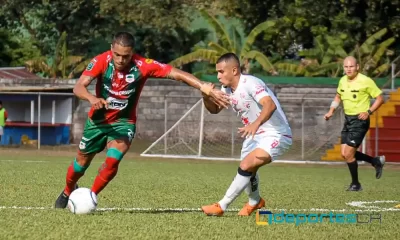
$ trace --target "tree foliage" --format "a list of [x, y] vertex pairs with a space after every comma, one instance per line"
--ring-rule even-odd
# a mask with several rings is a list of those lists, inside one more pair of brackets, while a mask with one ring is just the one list
[[213, 15], [204, 10], [203, 9], [202, 15], [214, 30], [216, 35], [216, 41], [209, 41], [206, 47], [198, 47], [192, 52], [178, 58], [169, 63], [175, 66], [179, 66], [196, 61], [205, 61], [212, 64], [216, 63], [218, 57], [225, 53], [232, 52], [237, 54], [241, 60], [244, 72], [250, 72], [250, 60], [253, 60], [259, 63], [266, 72], [276, 72], [268, 57], [258, 50], [252, 48], [252, 44], [260, 34], [275, 26], [275, 22], [271, 21], [267, 21], [259, 24], [246, 36], [242, 36], [237, 27], [233, 26], [227, 27]]
[[[258, 65], [261, 69], [279, 69], [279, 74], [322, 76], [333, 76], [338, 72], [334, 64], [336, 60], [326, 61], [333, 55], [340, 55], [337, 51], [355, 55], [362, 53], [359, 58], [365, 71], [380, 75], [385, 74], [392, 55], [398, 54], [400, 29], [400, 0], [354, 0], [350, 1], [302, 0], [164, 0], [73, 0], [69, 1], [53, 0], [6, 0], [0, 6], [0, 32], [2, 41], [0, 45], [1, 65], [6, 66], [18, 66], [29, 60], [45, 59], [46, 64], [51, 64], [57, 51], [57, 44], [63, 33], [66, 33], [67, 50], [68, 56], [81, 56], [87, 59], [109, 49], [112, 34], [119, 30], [126, 30], [134, 33], [137, 41], [136, 50], [141, 54], [166, 63], [190, 53], [185, 61], [196, 61], [202, 58], [213, 59], [223, 51], [233, 51], [239, 54], [247, 69], [256, 70]], [[384, 37], [368, 50], [361, 44], [382, 29], [386, 29]], [[192, 30], [192, 23], [198, 20], [198, 10], [205, 10], [211, 15], [205, 25]], [[221, 22], [218, 16], [224, 16], [228, 19], [240, 19], [239, 23], [234, 26]], [[276, 23], [272, 26], [262, 29], [261, 33], [254, 34], [255, 29], [266, 21]], [[196, 69], [195, 64], [185, 64], [185, 70], [190, 71]], [[310, 50], [323, 49], [317, 55], [310, 57]], [[204, 49], [196, 55], [191, 54], [198, 49]], [[250, 41], [252, 34], [257, 36]], [[330, 70], [325, 71], [325, 64]], [[57, 76], [66, 75], [59, 72]]]

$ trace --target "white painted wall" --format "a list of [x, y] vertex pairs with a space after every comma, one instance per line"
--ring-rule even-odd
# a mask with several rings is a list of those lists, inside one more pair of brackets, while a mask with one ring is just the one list
[[[70, 124], [72, 123], [72, 97], [59, 96], [51, 96], [51, 98], [47, 97], [41, 99], [41, 123], [52, 123], [52, 108], [53, 104], [52, 101], [55, 100], [56, 102], [55, 107], [55, 123]], [[8, 121], [19, 122], [24, 122], [31, 123], [31, 103], [29, 99], [25, 101], [14, 101], [5, 103], [3, 100], [3, 104], [6, 109], [8, 113]], [[38, 101], [37, 98], [34, 102], [34, 123], [38, 122]]]

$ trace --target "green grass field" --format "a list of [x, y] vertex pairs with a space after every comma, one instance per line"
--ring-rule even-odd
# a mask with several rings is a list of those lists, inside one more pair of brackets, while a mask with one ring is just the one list
[[[260, 192], [267, 202], [266, 210], [278, 213], [277, 209], [285, 209], [285, 213], [327, 213], [331, 210], [344, 210], [344, 213], [353, 213], [357, 210], [372, 211], [382, 214], [382, 223], [374, 222], [367, 224], [314, 223], [302, 224], [298, 226], [286, 223], [263, 226], [256, 225], [255, 214], [249, 217], [238, 217], [236, 212], [228, 212], [222, 217], [208, 217], [197, 210], [202, 205], [212, 203], [220, 199], [236, 174], [238, 162], [176, 160], [141, 158], [135, 153], [128, 154], [121, 164], [119, 174], [98, 197], [100, 211], [90, 215], [74, 215], [67, 210], [58, 210], [52, 209], [55, 200], [63, 188], [67, 166], [73, 158], [75, 150], [46, 150], [0, 149], [0, 239], [329, 239], [400, 239], [400, 211], [392, 211], [395, 205], [400, 204], [400, 191], [399, 182], [400, 166], [386, 166], [382, 179], [375, 180], [373, 167], [359, 167], [360, 177], [364, 192], [345, 192], [350, 177], [346, 166], [271, 164], [260, 169]], [[80, 186], [90, 187], [104, 156], [100, 153], [80, 182]], [[351, 206], [346, 204], [355, 201], [389, 201], [393, 202], [371, 203], [365, 208]], [[231, 210], [241, 208], [247, 199], [243, 194], [231, 206]], [[176, 208], [193, 208], [194, 210], [183, 212], [164, 212]], [[121, 208], [110, 212], [105, 208]]]

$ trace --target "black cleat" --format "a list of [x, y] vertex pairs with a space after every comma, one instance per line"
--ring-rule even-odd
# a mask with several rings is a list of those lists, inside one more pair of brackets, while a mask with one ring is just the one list
[[346, 191], [362, 191], [362, 189], [361, 184], [357, 183], [359, 184], [354, 184], [352, 183]]
[[[69, 196], [67, 196], [64, 192], [64, 190], [59, 196], [56, 201], [55, 204], [55, 208], [66, 208], [68, 204]], [[79, 188], [78, 187], [77, 183], [75, 189]]]
[[69, 197], [70, 196], [68, 196], [63, 192], [62, 192], [57, 199], [55, 203], [55, 208], [66, 208], [68, 203]]
[[385, 156], [383, 155], [381, 156], [379, 156], [375, 158], [376, 162], [376, 165], [374, 166], [376, 171], [376, 179], [380, 179], [382, 175], [384, 164], [385, 166]]

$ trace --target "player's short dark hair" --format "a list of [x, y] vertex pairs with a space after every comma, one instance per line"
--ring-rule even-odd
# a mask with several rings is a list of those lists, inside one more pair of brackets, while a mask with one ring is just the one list
[[218, 58], [217, 62], [215, 63], [219, 64], [217, 63], [232, 61], [237, 64], [238, 67], [240, 67], [240, 61], [238, 57], [235, 53], [226, 53], [224, 54]]
[[127, 32], [117, 32], [113, 37], [112, 45], [116, 43], [124, 47], [129, 47], [134, 48], [135, 43], [135, 39], [134, 39], [133, 35]]

